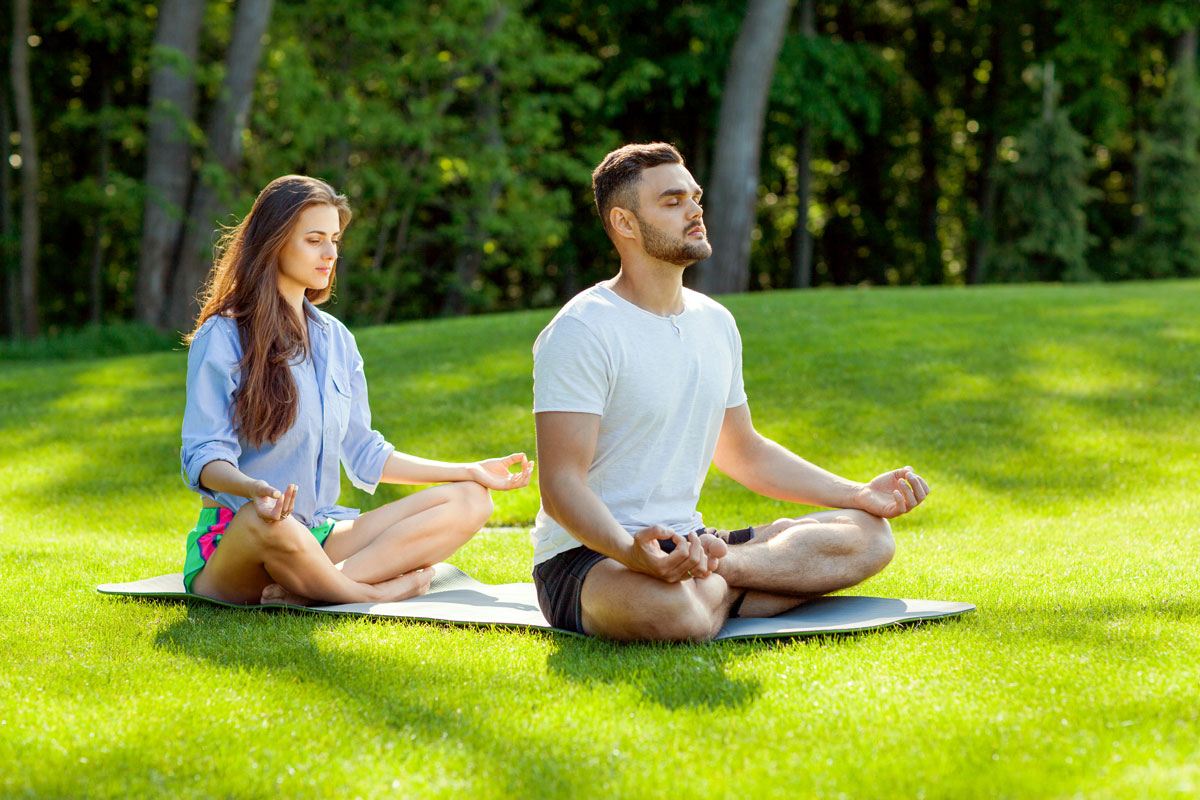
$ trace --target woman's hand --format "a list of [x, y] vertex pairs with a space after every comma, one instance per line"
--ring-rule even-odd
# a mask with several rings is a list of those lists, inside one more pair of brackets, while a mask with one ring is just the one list
[[[468, 467], [470, 479], [489, 489], [505, 491], [528, 486], [534, 462], [528, 460], [524, 453], [515, 453], [505, 457], [489, 459], [477, 462]], [[520, 472], [511, 472], [509, 468], [520, 465]]]
[[252, 487], [251, 499], [258, 515], [264, 522], [275, 522], [288, 517], [292, 513], [298, 488], [297, 484], [289, 484], [284, 492], [275, 489], [266, 482], [259, 480]]

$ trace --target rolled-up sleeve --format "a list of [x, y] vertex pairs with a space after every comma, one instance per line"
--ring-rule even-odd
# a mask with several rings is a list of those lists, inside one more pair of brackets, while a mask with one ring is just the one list
[[395, 449], [381, 433], [372, 428], [370, 410], [363, 361], [352, 336], [349, 336], [346, 371], [348, 376], [350, 396], [350, 404], [347, 429], [341, 443], [341, 462], [353, 486], [373, 494], [381, 479], [385, 464]]
[[237, 466], [241, 451], [233, 420], [233, 397], [238, 385], [238, 354], [235, 323], [214, 316], [196, 333], [189, 350], [185, 408], [182, 429], [181, 467], [183, 479], [191, 489], [204, 496], [216, 500], [215, 494], [200, 484], [200, 475], [205, 465], [220, 459]]

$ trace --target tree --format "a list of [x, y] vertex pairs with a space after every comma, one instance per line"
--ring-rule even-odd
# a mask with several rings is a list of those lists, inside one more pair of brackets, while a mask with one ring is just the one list
[[[797, 140], [797, 219], [793, 236], [793, 260], [791, 286], [795, 288], [809, 288], [812, 284], [812, 266], [813, 244], [812, 235], [809, 229], [809, 210], [811, 194], [812, 139], [813, 123], [805, 119], [800, 125]], [[815, 38], [814, 15], [814, 0], [801, 0], [801, 36], [808, 42]]]
[[1041, 116], [1029, 125], [1018, 140], [1009, 166], [1001, 176], [1004, 195], [1000, 245], [990, 278], [1015, 281], [1050, 280], [1082, 281], [1096, 278], [1087, 264], [1087, 249], [1094, 239], [1088, 235], [1084, 206], [1094, 194], [1087, 184], [1089, 165], [1083, 151], [1085, 140], [1071, 125], [1067, 112], [1057, 105], [1058, 87], [1054, 78], [1054, 63], [1049, 61], [1043, 71], [1043, 111]]
[[455, 260], [454, 276], [447, 290], [443, 310], [444, 315], [457, 315], [470, 311], [472, 295], [477, 293], [485, 249], [485, 218], [494, 213], [504, 187], [500, 174], [507, 167], [500, 123], [500, 95], [499, 56], [494, 40], [509, 13], [505, 2], [498, 2], [489, 14], [481, 36], [480, 48], [485, 51], [481, 71], [482, 85], [476, 96], [475, 118], [482, 138], [480, 155], [488, 160], [483, 173], [474, 183], [470, 204], [465, 212], [463, 241]]
[[1142, 178], [1139, 196], [1140, 218], [1127, 264], [1131, 275], [1154, 277], [1180, 277], [1200, 274], [1200, 156], [1196, 150], [1200, 134], [1200, 100], [1197, 96], [1196, 77], [1196, 28], [1191, 28], [1180, 35], [1173, 74], [1161, 104], [1157, 129], [1153, 134], [1143, 137], [1143, 146], [1139, 158], [1139, 172]]
[[744, 291], [748, 287], [751, 238], [754, 222], [763, 127], [772, 80], [792, 7], [790, 0], [750, 0], [731, 58], [722, 96], [707, 207], [706, 223], [713, 245], [713, 256], [692, 268], [690, 277], [695, 287], [709, 293]]
[[20, 306], [19, 263], [14, 256], [16, 236], [12, 218], [10, 158], [10, 140], [8, 134], [11, 129], [11, 123], [8, 81], [0, 81], [0, 271], [3, 275], [3, 287], [6, 298], [0, 311], [5, 316], [7, 336], [14, 339], [19, 338], [21, 331]]
[[40, 329], [38, 290], [38, 250], [40, 235], [39, 196], [39, 164], [29, 68], [30, 0], [14, 0], [12, 8], [12, 36], [10, 61], [11, 81], [20, 139], [22, 212], [21, 217], [20, 262], [20, 284], [22, 324], [21, 329], [24, 336], [34, 338], [39, 335]]
[[272, 8], [272, 0], [239, 0], [225, 62], [225, 75], [217, 102], [211, 113], [206, 132], [207, 150], [205, 164], [193, 186], [186, 225], [183, 232], [165, 315], [160, 321], [170, 328], [182, 330], [190, 327], [199, 310], [196, 295], [213, 261], [214, 227], [223, 209], [227, 211], [233, 200], [231, 187], [241, 162], [243, 135], [247, 123], [259, 61]]
[[164, 321], [170, 273], [179, 252], [179, 242], [185, 219], [191, 175], [192, 130], [196, 104], [196, 62], [205, 3], [200, 0], [163, 0], [158, 9], [158, 23], [151, 55], [152, 74], [149, 98], [149, 126], [146, 153], [145, 200], [136, 296], [136, 312], [139, 320], [158, 327]]

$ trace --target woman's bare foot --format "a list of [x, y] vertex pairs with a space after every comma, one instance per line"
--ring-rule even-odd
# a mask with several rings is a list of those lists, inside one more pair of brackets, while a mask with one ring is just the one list
[[396, 602], [425, 594], [429, 589], [434, 573], [433, 569], [419, 569], [373, 585], [383, 594], [379, 602]]
[[292, 593], [277, 583], [272, 583], [263, 589], [260, 599], [260, 604], [284, 604], [300, 606], [306, 606], [313, 603], [312, 599]]

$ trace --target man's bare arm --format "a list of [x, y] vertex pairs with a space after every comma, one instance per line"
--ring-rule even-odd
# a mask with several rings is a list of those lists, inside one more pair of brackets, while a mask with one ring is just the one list
[[748, 403], [726, 410], [713, 461], [721, 471], [758, 494], [790, 502], [834, 508], [857, 508], [882, 517], [894, 517], [907, 512], [920, 503], [929, 492], [928, 485], [908, 467], [890, 471], [865, 484], [849, 480], [816, 466], [759, 433], [754, 428]]
[[[693, 575], [699, 577], [716, 568], [716, 561], [710, 562], [697, 536], [690, 545], [676, 533], [660, 526], [646, 527], [632, 536], [618, 523], [609, 510], [587, 484], [587, 473], [594, 456], [599, 431], [600, 417], [593, 414], [569, 412], [542, 412], [535, 415], [539, 461], [541, 465], [539, 483], [543, 507], [546, 512], [584, 545], [637, 571], [671, 582]], [[673, 539], [677, 545], [671, 554], [663, 553], [658, 545], [659, 539]]]

